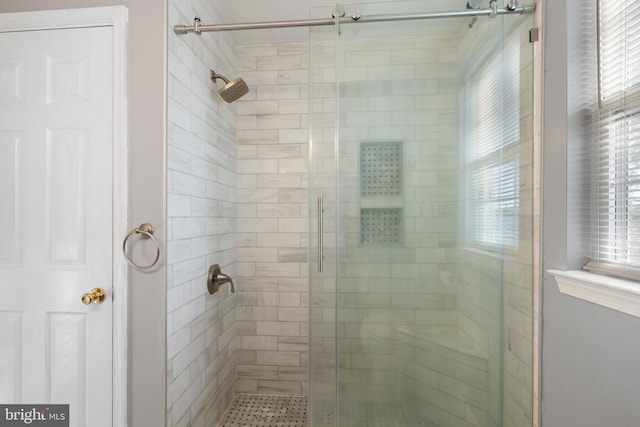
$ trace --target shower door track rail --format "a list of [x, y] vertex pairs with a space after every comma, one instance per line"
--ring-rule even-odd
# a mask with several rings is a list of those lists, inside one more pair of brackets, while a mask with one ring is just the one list
[[438, 12], [421, 14], [403, 15], [396, 14], [374, 15], [366, 17], [355, 13], [350, 17], [341, 17], [337, 20], [333, 18], [327, 19], [314, 19], [256, 22], [207, 25], [201, 23], [200, 18], [196, 17], [192, 26], [174, 25], [174, 32], [179, 35], [191, 33], [199, 34], [205, 32], [227, 31], [261, 29], [301, 27], [326, 26], [335, 25], [337, 21], [341, 24], [354, 23], [368, 23], [433, 19], [467, 17], [477, 17], [481, 16], [494, 17], [499, 15], [528, 14], [535, 12], [535, 6], [519, 6], [512, 9], [507, 7], [501, 8], [487, 8], [448, 12]]

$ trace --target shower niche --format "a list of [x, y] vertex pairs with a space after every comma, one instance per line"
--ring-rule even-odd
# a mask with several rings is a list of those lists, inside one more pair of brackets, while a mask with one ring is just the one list
[[360, 143], [359, 164], [360, 189], [359, 210], [360, 222], [359, 243], [363, 246], [381, 247], [390, 246], [401, 246], [403, 242], [403, 157], [402, 142], [364, 142]]

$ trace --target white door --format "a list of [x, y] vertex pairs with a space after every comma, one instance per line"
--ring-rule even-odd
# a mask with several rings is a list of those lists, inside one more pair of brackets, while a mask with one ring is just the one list
[[[112, 278], [113, 238], [112, 234], [113, 122], [113, 28], [109, 26], [0, 33], [0, 402], [27, 404], [70, 404], [70, 426], [104, 427], [112, 425]], [[103, 288], [108, 298], [101, 304], [83, 305], [81, 298], [95, 288]]]

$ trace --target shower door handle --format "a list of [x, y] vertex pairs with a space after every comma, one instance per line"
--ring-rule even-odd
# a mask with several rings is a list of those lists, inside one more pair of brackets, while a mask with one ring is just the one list
[[323, 197], [318, 197], [317, 201], [317, 205], [318, 235], [318, 272], [321, 273], [323, 272], [323, 262], [324, 258], [323, 247], [323, 226], [324, 214]]

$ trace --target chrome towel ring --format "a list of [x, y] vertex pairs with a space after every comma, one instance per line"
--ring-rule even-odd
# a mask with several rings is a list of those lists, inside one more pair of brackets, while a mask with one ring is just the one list
[[[122, 248], [124, 256], [129, 265], [140, 270], [148, 270], [156, 265], [160, 257], [161, 251], [159, 243], [153, 234], [153, 229], [152, 224], [144, 223], [130, 231], [124, 239]], [[149, 238], [153, 241], [156, 247], [157, 253], [154, 261], [149, 264], [145, 266], [141, 266], [135, 263], [131, 258], [128, 253], [127, 248], [127, 242], [131, 236], [135, 234], [141, 234], [143, 239]]]

